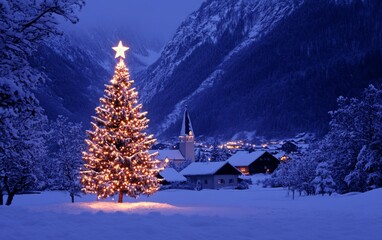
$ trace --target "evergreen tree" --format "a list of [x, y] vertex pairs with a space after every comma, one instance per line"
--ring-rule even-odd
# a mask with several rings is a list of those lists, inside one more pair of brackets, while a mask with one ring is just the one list
[[88, 146], [88, 150], [82, 154], [85, 162], [85, 170], [82, 171], [82, 178], [83, 190], [88, 193], [96, 193], [99, 198], [105, 198], [119, 193], [118, 202], [122, 202], [124, 193], [129, 196], [135, 198], [142, 194], [146, 195], [150, 195], [157, 191], [159, 186], [158, 180], [156, 176], [158, 172], [157, 163], [148, 152], [155, 140], [152, 135], [145, 134], [149, 121], [146, 117], [147, 112], [141, 112], [142, 105], [138, 103], [138, 93], [132, 85], [134, 81], [130, 79], [129, 73], [124, 61], [124, 51], [128, 49], [122, 46], [121, 41], [117, 47], [112, 49], [117, 51], [116, 58], [120, 56], [114, 75], [109, 85], [106, 85], [105, 96], [99, 100], [101, 104], [96, 110], [97, 115], [92, 123], [93, 131], [88, 131], [89, 139], [85, 140]]
[[322, 162], [318, 164], [316, 171], [316, 176], [313, 182], [317, 194], [323, 194], [321, 195], [327, 194], [331, 195], [335, 190], [335, 182], [334, 182], [332, 177], [331, 168], [328, 162]]
[[210, 157], [210, 154], [209, 153], [204, 151], [203, 149], [199, 148], [196, 155], [196, 162], [208, 162]]
[[210, 156], [211, 156], [210, 159], [211, 162], [217, 162], [222, 161], [221, 158], [221, 154], [220, 150], [218, 146], [218, 142], [215, 140], [213, 144], [213, 148], [212, 148]]
[[228, 150], [225, 148], [224, 147], [222, 148], [219, 147], [219, 143], [216, 141], [214, 141], [213, 147], [211, 151], [211, 162], [216, 162], [225, 161], [231, 156]]
[[350, 174], [346, 176], [345, 181], [350, 185], [354, 186], [357, 190], [362, 192], [380, 187], [382, 186], [382, 153], [381, 148], [382, 144], [374, 144], [370, 146], [364, 146], [361, 150], [357, 158], [357, 162], [355, 170], [350, 173]]
[[[316, 160], [321, 163], [316, 170], [316, 178], [314, 183], [318, 192], [323, 193], [330, 193], [334, 187], [340, 193], [352, 191], [365, 191], [382, 186], [382, 146], [381, 142], [382, 136], [382, 90], [371, 85], [365, 89], [361, 97], [348, 99], [343, 97], [337, 98], [338, 106], [337, 110], [330, 112], [332, 119], [330, 122], [330, 131], [320, 143], [319, 150], [320, 154], [316, 156]], [[324, 190], [329, 188], [329, 191]]]
[[382, 122], [382, 90], [370, 85], [359, 99], [355, 98], [349, 99], [342, 97], [338, 98], [338, 110], [331, 112], [332, 118], [330, 125], [330, 130], [325, 139], [327, 160], [333, 162], [332, 167], [333, 179], [338, 187], [339, 192], [358, 191], [365, 191], [368, 189], [382, 186], [381, 181], [377, 179], [382, 177], [381, 156]]
[[345, 180], [349, 186], [356, 186], [358, 191], [365, 191], [376, 188], [382, 187], [382, 109], [382, 90], [371, 85], [364, 91], [363, 98], [358, 102], [359, 108], [355, 115], [354, 124], [357, 130], [357, 138], [353, 140], [362, 146], [356, 158], [356, 162], [355, 169], [346, 176]]
[[365, 89], [361, 97], [348, 99], [343, 97], [338, 98], [338, 108], [334, 111], [330, 112], [332, 118], [329, 125], [331, 129], [326, 136], [316, 144], [312, 145], [305, 155], [300, 158], [293, 158], [285, 163], [281, 164], [266, 184], [273, 186], [281, 186], [304, 191], [308, 194], [312, 193], [312, 186], [316, 194], [331, 194], [335, 191], [342, 193], [353, 191], [365, 191], [377, 188], [382, 187], [382, 90], [371, 85]]

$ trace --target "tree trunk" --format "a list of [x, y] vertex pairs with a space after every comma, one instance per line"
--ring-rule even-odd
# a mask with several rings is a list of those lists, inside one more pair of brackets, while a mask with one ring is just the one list
[[1, 188], [0, 193], [0, 205], [1, 205], [5, 204], [3, 202], [3, 192]]
[[121, 191], [119, 192], [118, 203], [122, 203], [123, 201], [123, 192]]
[[292, 198], [294, 201], [295, 197], [295, 191], [294, 188], [292, 192], [293, 194]]
[[74, 203], [74, 193], [70, 193], [71, 198], [71, 202]]
[[12, 193], [8, 193], [8, 195], [6, 203], [7, 206], [11, 205], [12, 202], [15, 195], [15, 194], [13, 191]]

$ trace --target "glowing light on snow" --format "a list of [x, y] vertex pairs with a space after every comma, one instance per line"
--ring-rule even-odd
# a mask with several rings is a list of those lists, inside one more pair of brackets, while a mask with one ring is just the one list
[[119, 211], [126, 212], [141, 212], [157, 210], [178, 210], [182, 208], [178, 207], [168, 204], [164, 203], [150, 202], [140, 202], [126, 203], [102, 202], [89, 202], [87, 203], [82, 203], [80, 204], [82, 208], [89, 208], [93, 210], [98, 210], [106, 212], [115, 212]]
[[119, 41], [119, 43], [117, 47], [115, 47], [111, 48], [115, 51], [116, 51], [116, 52], [115, 58], [122, 57], [120, 58], [125, 58], [125, 51], [126, 51], [130, 48], [123, 46], [122, 41]]

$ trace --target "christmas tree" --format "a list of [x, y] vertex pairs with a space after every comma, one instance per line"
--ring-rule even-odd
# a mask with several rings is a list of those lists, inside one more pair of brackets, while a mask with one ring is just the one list
[[85, 140], [88, 146], [88, 150], [83, 153], [83, 159], [85, 163], [85, 169], [81, 172], [82, 178], [81, 180], [84, 192], [97, 194], [98, 198], [105, 198], [119, 193], [118, 202], [122, 202], [124, 193], [125, 194], [136, 199], [140, 194], [150, 195], [158, 190], [159, 183], [156, 177], [158, 172], [157, 163], [148, 152], [155, 140], [152, 135], [145, 134], [149, 121], [146, 117], [147, 112], [141, 112], [142, 105], [138, 103], [138, 91], [132, 86], [134, 81], [130, 79], [128, 70], [124, 62], [125, 52], [128, 48], [123, 46], [121, 41], [118, 46], [113, 48], [117, 52], [115, 57], [120, 59], [115, 69], [115, 72], [110, 84], [106, 85], [105, 96], [100, 99], [100, 106], [96, 108], [96, 115], [92, 123], [93, 131], [88, 131], [89, 139]]

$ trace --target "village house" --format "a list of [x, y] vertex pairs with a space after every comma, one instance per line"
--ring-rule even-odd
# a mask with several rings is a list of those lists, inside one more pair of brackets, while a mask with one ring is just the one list
[[298, 150], [298, 146], [294, 143], [291, 141], [286, 141], [283, 145], [282, 143], [281, 150], [287, 153], [297, 152]]
[[227, 162], [193, 162], [179, 173], [186, 177], [188, 181], [194, 185], [198, 189], [219, 189], [229, 187], [236, 187], [238, 183], [238, 176], [242, 174], [240, 171]]
[[245, 175], [250, 175], [260, 173], [272, 173], [278, 166], [280, 162], [279, 160], [267, 151], [255, 151], [250, 153], [246, 151], [239, 151], [227, 160], [230, 164], [238, 169]]

